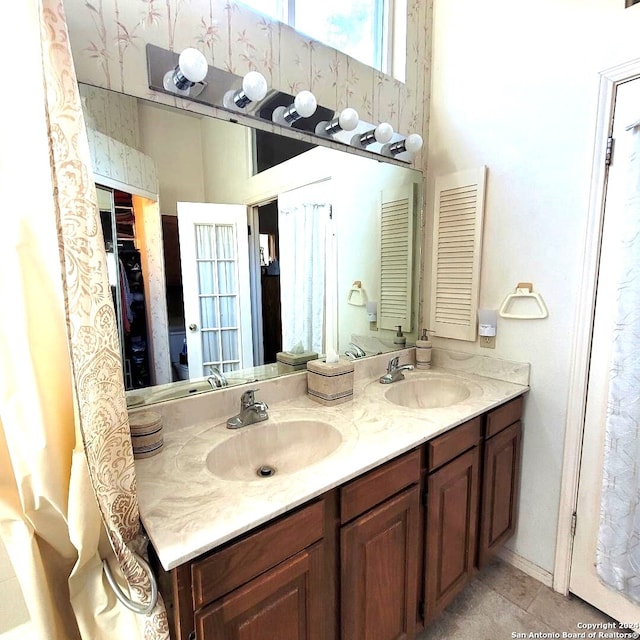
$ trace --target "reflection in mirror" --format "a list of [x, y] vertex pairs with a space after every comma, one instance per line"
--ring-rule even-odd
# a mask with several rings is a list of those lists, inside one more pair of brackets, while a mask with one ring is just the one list
[[[81, 84], [95, 179], [105, 200], [100, 206], [119, 325], [129, 406], [135, 406], [304, 370], [307, 359], [324, 354], [327, 334], [336, 335], [335, 346], [340, 354], [353, 357], [393, 350], [394, 326], [401, 323], [410, 343], [416, 329], [420, 255], [422, 174], [416, 170], [267, 133], [232, 123]], [[337, 292], [337, 327], [330, 333], [325, 325], [327, 277], [333, 270]], [[325, 265], [325, 229], [331, 219], [337, 245], [337, 265]], [[371, 322], [366, 308], [377, 302], [379, 320]], [[409, 207], [399, 204], [398, 189], [404, 189]]]

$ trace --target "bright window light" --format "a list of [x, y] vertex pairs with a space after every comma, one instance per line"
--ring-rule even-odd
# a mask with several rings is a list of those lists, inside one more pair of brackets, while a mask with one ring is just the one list
[[259, 12], [290, 25], [297, 31], [336, 49], [370, 66], [390, 74], [392, 70], [391, 52], [394, 27], [393, 10], [394, 0], [324, 0], [320, 3], [312, 0], [242, 0], [244, 4]]

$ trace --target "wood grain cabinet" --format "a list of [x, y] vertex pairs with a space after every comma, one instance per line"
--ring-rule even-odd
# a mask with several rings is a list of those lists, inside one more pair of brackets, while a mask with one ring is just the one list
[[484, 446], [482, 491], [480, 509], [480, 529], [478, 549], [478, 565], [481, 569], [505, 542], [514, 534], [517, 519], [520, 471], [522, 426], [521, 422], [523, 399], [520, 397], [487, 414]]
[[429, 464], [426, 488], [426, 507], [424, 575], [424, 621], [427, 625], [447, 606], [469, 581], [475, 570], [479, 491], [481, 423], [480, 418], [476, 418], [427, 443]]
[[341, 510], [343, 519], [359, 515], [341, 528], [341, 637], [347, 639], [403, 640], [415, 638], [418, 594], [418, 559], [420, 520], [420, 490], [421, 454], [417, 449], [352, 482], [342, 489]]
[[523, 400], [521, 396], [481, 416], [476, 417], [242, 537], [165, 574], [164, 596], [173, 606], [174, 640], [412, 640], [422, 626], [431, 623], [465, 586], [479, 566], [483, 566], [515, 531], [518, 499]]

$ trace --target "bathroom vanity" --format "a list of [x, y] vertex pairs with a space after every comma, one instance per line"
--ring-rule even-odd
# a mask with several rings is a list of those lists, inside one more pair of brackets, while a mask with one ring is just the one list
[[[141, 515], [161, 564], [161, 589], [173, 614], [175, 639], [321, 639], [410, 638], [432, 621], [514, 532], [517, 514], [523, 396], [529, 386], [446, 369], [407, 373], [406, 379], [383, 388], [370, 373], [380, 364], [368, 363], [371, 370], [356, 378], [355, 400], [340, 407], [320, 407], [304, 396], [271, 404], [269, 421], [245, 429], [270, 429], [269, 442], [293, 432], [282, 427], [293, 423], [297, 431], [333, 424], [341, 440], [320, 458], [307, 463], [303, 445], [297, 445], [300, 454], [275, 465], [279, 472], [269, 479], [241, 475], [242, 467], [256, 464], [229, 447], [240, 434], [223, 433], [223, 425], [200, 422], [167, 434], [166, 448], [157, 459], [137, 462]], [[224, 445], [226, 467], [213, 453]], [[320, 429], [315, 437], [326, 442], [333, 437]], [[186, 483], [184, 501], [175, 493]], [[462, 387], [467, 395], [456, 401]]]

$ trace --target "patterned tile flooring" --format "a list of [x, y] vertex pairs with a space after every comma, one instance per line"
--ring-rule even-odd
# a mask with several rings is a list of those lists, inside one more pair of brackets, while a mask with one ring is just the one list
[[581, 623], [613, 623], [612, 619], [575, 596], [565, 597], [503, 561], [496, 559], [480, 572], [465, 589], [420, 636], [417, 640], [505, 640], [515, 638], [557, 638], [578, 637], [586, 631], [577, 625]]

